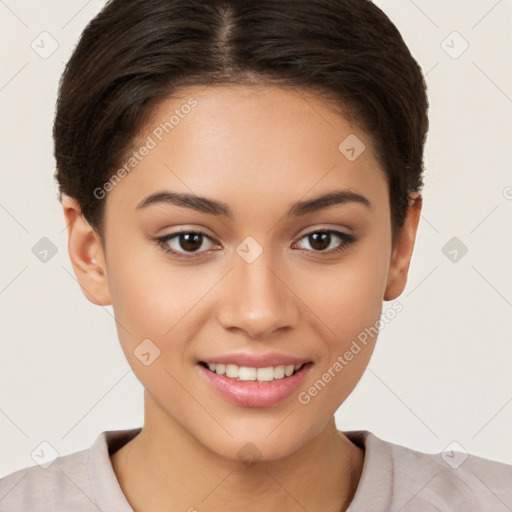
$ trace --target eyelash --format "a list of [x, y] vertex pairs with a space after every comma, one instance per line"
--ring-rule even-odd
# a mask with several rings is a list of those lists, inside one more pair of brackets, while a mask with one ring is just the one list
[[[177, 258], [188, 259], [196, 258], [204, 253], [199, 252], [187, 253], [183, 253], [175, 251], [168, 246], [167, 242], [172, 239], [184, 234], [192, 234], [199, 235], [213, 241], [208, 235], [199, 231], [181, 231], [164, 236], [156, 238], [155, 241], [160, 248], [167, 254]], [[354, 236], [336, 230], [320, 229], [304, 234], [299, 240], [299, 241], [313, 234], [326, 233], [333, 235], [344, 241], [334, 249], [319, 251], [314, 250], [310, 251], [321, 255], [330, 254], [328, 255], [338, 254], [346, 250], [350, 245], [354, 244], [357, 240]], [[302, 249], [308, 251], [308, 249]]]

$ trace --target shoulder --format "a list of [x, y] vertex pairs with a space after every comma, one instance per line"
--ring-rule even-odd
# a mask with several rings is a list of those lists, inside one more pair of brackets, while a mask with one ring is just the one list
[[[75, 507], [75, 510], [86, 511], [90, 509], [82, 507], [82, 503], [92, 497], [92, 493], [87, 473], [87, 467], [88, 449], [59, 457], [48, 467], [36, 465], [15, 471], [0, 480], [0, 507], [2, 511], [9, 512], [28, 510], [35, 512], [47, 510], [49, 506]], [[92, 499], [90, 510], [97, 510]]]
[[[350, 512], [359, 510], [359, 501], [366, 506], [371, 503], [382, 506], [382, 510], [399, 509], [403, 511], [449, 511], [462, 510], [466, 512], [487, 510], [500, 511], [510, 511], [512, 507], [512, 466], [450, 449], [442, 453], [429, 454], [381, 440], [370, 432], [359, 431], [345, 433], [348, 438], [365, 449], [365, 459], [362, 476]], [[371, 510], [381, 510], [376, 507]]]
[[118, 512], [133, 512], [120, 487], [110, 461], [109, 455], [118, 449], [140, 432], [141, 428], [135, 429], [102, 432], [89, 449], [58, 457], [50, 464], [32, 466], [13, 472], [0, 480], [0, 511], [5, 512], [16, 512], [20, 511], [41, 512], [51, 510], [67, 510], [77, 512], [85, 512], [103, 510], [114, 510]]

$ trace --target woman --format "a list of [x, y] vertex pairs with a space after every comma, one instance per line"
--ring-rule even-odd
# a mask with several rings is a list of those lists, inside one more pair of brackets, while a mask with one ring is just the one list
[[54, 128], [57, 179], [69, 235], [69, 255], [84, 294], [96, 305], [113, 305], [121, 346], [131, 367], [145, 389], [145, 419], [143, 428], [101, 433], [91, 449], [58, 458], [48, 469], [33, 466], [2, 479], [2, 510], [158, 511], [277, 510], [373, 511], [396, 510], [506, 510], [512, 507], [512, 467], [471, 456], [459, 464], [388, 443], [367, 432], [339, 432], [333, 415], [361, 379], [376, 342], [384, 302], [398, 298], [405, 287], [422, 205], [423, 147], [428, 126], [426, 89], [422, 73], [392, 22], [368, 0], [261, 1], [112, 0], [86, 28], [62, 78]]

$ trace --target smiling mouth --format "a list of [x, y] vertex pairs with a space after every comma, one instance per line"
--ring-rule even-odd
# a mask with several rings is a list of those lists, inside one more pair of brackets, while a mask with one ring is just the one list
[[226, 377], [235, 381], [245, 381], [270, 382], [277, 380], [285, 379], [294, 375], [300, 371], [305, 366], [311, 364], [310, 362], [294, 365], [287, 365], [271, 366], [263, 368], [250, 367], [246, 366], [238, 366], [234, 364], [208, 363], [201, 361], [198, 363], [207, 369], [211, 372]]

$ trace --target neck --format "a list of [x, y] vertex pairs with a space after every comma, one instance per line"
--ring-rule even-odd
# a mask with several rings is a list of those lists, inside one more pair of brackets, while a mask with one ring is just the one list
[[337, 430], [333, 416], [319, 434], [288, 456], [272, 461], [261, 461], [251, 464], [225, 458], [208, 450], [177, 425], [156, 420], [158, 415], [146, 402], [145, 424], [139, 435], [111, 456], [112, 465], [124, 493], [134, 510], [138, 512], [169, 511], [190, 511], [207, 509], [212, 512], [243, 510], [247, 512], [266, 510], [297, 511], [322, 509], [326, 512], [337, 512], [346, 510], [354, 495], [362, 470], [364, 453]]

